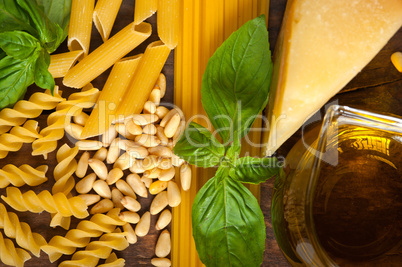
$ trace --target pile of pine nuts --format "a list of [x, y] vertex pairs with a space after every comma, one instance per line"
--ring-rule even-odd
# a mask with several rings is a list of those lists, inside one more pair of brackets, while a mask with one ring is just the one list
[[[80, 197], [84, 199], [88, 206], [94, 205], [90, 210], [90, 214], [105, 213], [116, 207], [121, 209], [120, 219], [127, 222], [122, 228], [127, 234], [126, 238], [130, 244], [137, 243], [137, 237], [142, 237], [148, 234], [150, 228], [151, 216], [160, 214], [155, 226], [156, 230], [162, 230], [156, 244], [155, 251], [156, 257], [152, 259], [152, 265], [157, 266], [171, 266], [171, 261], [167, 258], [171, 250], [171, 239], [169, 231], [165, 229], [171, 221], [172, 215], [168, 207], [177, 207], [181, 201], [180, 189], [177, 183], [178, 177], [174, 180], [176, 173], [180, 175], [180, 183], [183, 191], [189, 190], [191, 182], [191, 169], [186, 162], [173, 154], [173, 147], [186, 127], [183, 113], [177, 108], [170, 109], [159, 105], [165, 89], [155, 85], [141, 113], [115, 122], [102, 137], [102, 140], [79, 140], [75, 145], [84, 151], [79, 159], [76, 174], [80, 179], [75, 188]], [[81, 113], [73, 118], [72, 128], [75, 136], [79, 136], [82, 127], [85, 123], [88, 115]], [[148, 194], [155, 195], [149, 210], [141, 216], [137, 213], [142, 207], [138, 198], [147, 198]], [[89, 173], [88, 168], [94, 172]], [[87, 151], [91, 149], [94, 153]]]

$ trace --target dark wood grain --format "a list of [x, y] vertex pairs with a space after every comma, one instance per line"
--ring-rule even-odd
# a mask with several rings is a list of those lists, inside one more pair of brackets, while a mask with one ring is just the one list
[[[340, 94], [331, 99], [332, 102], [373, 111], [390, 113], [402, 115], [402, 75], [391, 65], [390, 56], [395, 50], [402, 50], [402, 30], [400, 30], [381, 52], [377, 55], [369, 65], [350, 82]], [[277, 244], [272, 230], [270, 209], [272, 193], [273, 179], [261, 185], [261, 207], [265, 217], [267, 235], [263, 266], [289, 266]], [[137, 244], [131, 246], [123, 252], [117, 252], [118, 256], [126, 258], [126, 266], [150, 266], [150, 260], [154, 255], [154, 248], [159, 232], [152, 227], [148, 236], [139, 239]], [[10, 153], [8, 157], [0, 161], [0, 168], [9, 163], [19, 166], [24, 163], [29, 163], [36, 167], [42, 164], [46, 164], [50, 167], [48, 173], [49, 181], [38, 187], [32, 188], [36, 192], [43, 190], [50, 190], [54, 182], [52, 174], [54, 166], [56, 165], [55, 152], [51, 153], [46, 161], [41, 156], [31, 157], [31, 145], [24, 145], [20, 152]], [[50, 215], [45, 213], [39, 214], [33, 214], [29, 212], [19, 213], [17, 212], [21, 221], [28, 222], [33, 230], [42, 234], [49, 241], [53, 235], [65, 235], [66, 231], [59, 228], [53, 229], [49, 227]], [[269, 37], [272, 50], [274, 49], [286, 4], [286, 0], [271, 1], [269, 20]], [[112, 35], [132, 21], [133, 15], [134, 1], [123, 1]], [[172, 52], [163, 70], [167, 78], [168, 88], [164, 101], [173, 103], [173, 80], [174, 60]], [[58, 261], [51, 265], [46, 254], [42, 252], [40, 258], [33, 258], [27, 262], [25, 266], [56, 266], [63, 260], [69, 259], [69, 256], [64, 256]], [[147, 44], [158, 39], [155, 25], [156, 21], [156, 15], [147, 20], [153, 25], [153, 35], [144, 43], [129, 54], [132, 55], [144, 52]], [[297, 131], [280, 149], [277, 154], [285, 156], [289, 150], [300, 137], [301, 132]], [[101, 89], [107, 78], [110, 69], [93, 81], [94, 86]], [[94, 28], [92, 35], [91, 50], [101, 43], [100, 36]], [[141, 199], [142, 207], [140, 214], [149, 209], [151, 197], [145, 199]], [[57, 83], [61, 86], [65, 97], [75, 90], [62, 86], [61, 79], [57, 79]], [[42, 129], [46, 125], [46, 118], [49, 112], [45, 112], [38, 118]], [[73, 147], [73, 144], [69, 138], [65, 137], [59, 144], [66, 143]], [[66, 43], [63, 43], [58, 52], [67, 51]], [[37, 88], [31, 87], [26, 96], [27, 97]], [[157, 216], [152, 216], [152, 226], [156, 223]], [[72, 227], [76, 225], [79, 220], [73, 220]], [[31, 188], [25, 186], [20, 189], [25, 191]], [[0, 188], [0, 195], [5, 194], [5, 190]], [[0, 266], [4, 266], [1, 262]]]

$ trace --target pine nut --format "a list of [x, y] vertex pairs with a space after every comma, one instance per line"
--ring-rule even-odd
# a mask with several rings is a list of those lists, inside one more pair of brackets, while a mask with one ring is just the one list
[[151, 216], [150, 212], [145, 212], [142, 216], [140, 220], [137, 224], [135, 230], [136, 235], [142, 237], [148, 234], [150, 228]]
[[129, 168], [132, 173], [144, 173], [145, 171], [145, 170], [142, 165], [143, 161], [137, 159], [130, 168]]
[[157, 180], [151, 184], [149, 188], [149, 190], [150, 194], [155, 195], [161, 192], [167, 188], [168, 184], [168, 182], [164, 181]]
[[93, 158], [96, 159], [101, 160], [99, 161], [104, 161], [106, 159], [108, 152], [108, 150], [104, 147], [100, 148], [94, 155]]
[[94, 182], [93, 187], [94, 191], [99, 195], [104, 198], [106, 198], [110, 199], [111, 197], [111, 191], [109, 187], [105, 181], [103, 180], [98, 180]]
[[160, 86], [156, 87], [151, 91], [149, 98], [149, 101], [153, 102], [156, 106], [159, 106], [161, 97], [161, 89], [160, 91], [159, 87]]
[[120, 148], [118, 144], [120, 140], [120, 138], [115, 138], [110, 145], [107, 155], [106, 162], [109, 164], [111, 164], [115, 162], [116, 161], [120, 154]]
[[153, 181], [153, 179], [145, 177], [141, 177], [141, 181], [143, 182], [147, 189], [148, 188], [149, 188]]
[[142, 129], [139, 125], [135, 124], [133, 120], [131, 119], [127, 121], [125, 125], [126, 125], [126, 128], [129, 133], [134, 136], [136, 135], [140, 135], [142, 133]]
[[163, 106], [158, 106], [156, 109], [155, 114], [161, 119], [163, 119], [169, 111], [170, 110]]
[[121, 123], [116, 123], [118, 124], [115, 124], [116, 131], [122, 136], [128, 139], [132, 139], [136, 136], [132, 134], [127, 130], [127, 129], [125, 124]]
[[159, 97], [163, 98], [165, 94], [166, 90], [166, 78], [164, 74], [162, 73], [161, 73], [158, 78], [156, 82], [156, 85], [159, 86], [159, 87], [161, 91], [161, 96]]
[[134, 123], [140, 126], [145, 126], [145, 125], [153, 123], [159, 120], [159, 118], [157, 115], [153, 114], [135, 114], [132, 119]]
[[135, 199], [137, 198], [136, 195], [133, 190], [127, 183], [127, 182], [121, 179], [117, 181], [115, 185], [124, 195], [129, 196]]
[[93, 187], [93, 185], [96, 179], [97, 178], [95, 173], [91, 173], [83, 178], [77, 183], [75, 187], [77, 192], [80, 194], [85, 194], [89, 192]]
[[157, 168], [155, 168], [151, 170], [147, 170], [143, 173], [143, 177], [150, 178], [155, 179], [153, 178], [158, 178], [161, 172], [161, 170]]
[[155, 255], [158, 257], [162, 258], [168, 256], [171, 250], [171, 239], [169, 231], [165, 229], [166, 230], [163, 230], [158, 239], [156, 244], [155, 251]]
[[82, 140], [77, 142], [76, 142], [75, 146], [79, 148], [81, 150], [99, 150], [102, 146], [103, 148], [103, 143], [99, 141], [93, 140]]
[[69, 123], [69, 124], [65, 126], [65, 131], [72, 137], [77, 140], [82, 140], [81, 135], [82, 132], [84, 127], [78, 124], [73, 123]]
[[130, 168], [134, 163], [136, 159], [134, 157], [130, 156], [130, 154], [129, 152], [125, 152], [116, 160], [113, 166], [113, 168], [118, 168], [122, 170], [125, 170]]
[[156, 136], [159, 138], [161, 146], [162, 145], [167, 145], [169, 141], [169, 139], [165, 136], [164, 132], [164, 128], [160, 126], [157, 126], [157, 131]]
[[164, 117], [159, 124], [161, 127], [165, 127], [168, 122], [174, 115], [178, 113], [179, 112], [175, 109], [171, 109]]
[[147, 134], [143, 134], [135, 137], [135, 142], [145, 147], [154, 147], [159, 145], [160, 143], [160, 141], [156, 136]]
[[89, 115], [84, 112], [80, 112], [80, 113], [74, 116], [73, 117], [73, 121], [77, 124], [83, 126], [85, 126], [87, 119], [88, 121]]
[[185, 161], [179, 157], [174, 154], [172, 154], [172, 160], [171, 158], [172, 164], [172, 165], [176, 167], [180, 167]]
[[173, 207], [177, 207], [181, 202], [181, 195], [180, 190], [177, 184], [173, 181], [169, 181], [168, 184], [167, 190], [168, 196], [168, 200], [169, 206]]
[[137, 237], [134, 230], [131, 225], [132, 224], [127, 223], [123, 225], [123, 229], [127, 234], [126, 233], [126, 238], [129, 244], [135, 244], [137, 241]]
[[155, 215], [162, 211], [168, 204], [168, 200], [167, 193], [166, 191], [163, 191], [156, 195], [151, 204], [150, 209], [150, 213], [153, 215]]
[[167, 158], [163, 158], [162, 160], [161, 158], [160, 164], [159, 162], [158, 168], [162, 170], [166, 170], [172, 168], [172, 164], [171, 159]]
[[90, 211], [90, 214], [105, 213], [113, 209], [114, 207], [114, 203], [109, 199], [103, 199], [100, 201], [95, 205], [94, 205]]
[[77, 165], [77, 170], [76, 168], [75, 174], [80, 178], [84, 177], [87, 171], [88, 167], [88, 162], [90, 155], [87, 151], [83, 153], [80, 158]]
[[140, 196], [145, 198], [148, 196], [148, 192], [144, 184], [141, 180], [138, 174], [132, 173], [127, 176], [126, 181], [129, 184], [136, 194]]
[[140, 210], [141, 208], [141, 206], [139, 202], [135, 199], [129, 196], [126, 196], [121, 199], [121, 204], [127, 209], [131, 211], [136, 212]]
[[159, 180], [164, 181], [168, 181], [172, 179], [175, 175], [175, 171], [174, 167], [172, 167], [166, 170], [161, 170], [160, 174], [158, 178]]
[[119, 214], [120, 221], [121, 220], [129, 223], [136, 224], [139, 222], [140, 218], [140, 217], [136, 212], [128, 211], [124, 211]]
[[87, 206], [93, 205], [94, 204], [100, 200], [102, 198], [99, 195], [95, 194], [82, 194], [77, 196], [81, 197], [84, 200]]
[[158, 166], [160, 162], [160, 158], [157, 156], [153, 155], [149, 155], [143, 159], [143, 165], [142, 165], [145, 170], [149, 170], [154, 168]]
[[117, 168], [113, 168], [108, 174], [106, 180], [107, 184], [109, 185], [113, 184], [121, 178], [122, 178], [124, 174], [122, 170], [123, 169]]
[[179, 126], [180, 122], [181, 119], [179, 114], [177, 113], [172, 116], [172, 117], [167, 123], [165, 127], [164, 132], [165, 136], [169, 138], [172, 138], [176, 132]]
[[120, 210], [124, 209], [124, 207], [121, 203], [121, 199], [124, 197], [122, 193], [116, 188], [113, 188], [111, 192], [112, 196], [112, 200], [114, 204], [115, 207], [120, 209]]
[[170, 259], [166, 258], [154, 258], [152, 259], [151, 260], [151, 264], [158, 267], [169, 267], [171, 266], [171, 262]]
[[173, 140], [173, 145], [175, 145], [180, 138], [185, 129], [185, 126], [186, 124], [184, 120], [181, 120], [179, 126], [174, 135], [172, 138]]
[[108, 170], [104, 162], [97, 159], [93, 159], [93, 158], [88, 160], [88, 163], [91, 168], [99, 178], [104, 180], [107, 178]]
[[145, 112], [143, 113], [154, 114], [156, 111], [156, 107], [155, 103], [154, 103], [151, 101], [147, 101], [144, 105], [143, 111]]
[[159, 146], [148, 148], [149, 153], [153, 155], [155, 155], [159, 157], [166, 158], [171, 158], [172, 156], [172, 150], [164, 146], [159, 145]]
[[116, 130], [114, 125], [111, 125], [108, 129], [102, 136], [102, 140], [103, 146], [108, 147], [113, 141], [117, 136], [118, 134]]
[[187, 164], [183, 164], [180, 168], [180, 177], [182, 189], [185, 191], [187, 191], [190, 189], [191, 183], [191, 176], [192, 176], [191, 172], [191, 167]]
[[161, 230], [165, 228], [171, 221], [172, 217], [171, 211], [168, 209], [164, 209], [166, 210], [163, 210], [158, 219], [156, 223], [155, 229], [157, 230]]
[[148, 157], [149, 152], [148, 152], [147, 148], [140, 146], [133, 146], [129, 148], [128, 151], [129, 152], [131, 157], [133, 157], [137, 159], [144, 159], [147, 155]]
[[145, 126], [144, 125], [143, 132], [145, 134], [155, 135], [157, 131], [156, 126], [153, 124], [149, 124]]

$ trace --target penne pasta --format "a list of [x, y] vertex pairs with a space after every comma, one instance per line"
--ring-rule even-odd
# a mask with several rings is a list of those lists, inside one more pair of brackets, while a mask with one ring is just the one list
[[119, 116], [126, 117], [132, 114], [139, 114], [148, 98], [156, 82], [170, 52], [170, 49], [159, 40], [148, 45], [146, 50], [138, 65], [138, 69], [131, 82], [127, 91], [117, 109], [116, 113], [116, 117]]
[[134, 18], [134, 22], [136, 25], [140, 23], [153, 15], [157, 10], [157, 8], [158, 0], [136, 0], [135, 3]]
[[70, 20], [68, 38], [67, 44], [70, 51], [82, 50], [86, 56], [89, 52], [90, 40], [91, 36], [92, 24], [92, 18], [94, 7], [95, 0], [72, 0]]
[[121, 5], [122, 0], [116, 0], [112, 1], [106, 0], [98, 0], [95, 7], [93, 14], [93, 19], [95, 26], [100, 34], [104, 43], [108, 39], [114, 24], [116, 17]]
[[106, 132], [113, 120], [113, 116], [116, 110], [118, 104], [122, 99], [135, 72], [142, 55], [142, 54], [136, 56], [125, 58], [115, 63], [99, 97], [97, 103], [85, 125], [80, 138], [87, 138], [100, 135]]
[[54, 78], [60, 78], [65, 76], [69, 69], [71, 69], [80, 57], [82, 57], [84, 53], [83, 50], [76, 50], [78, 51], [65, 52], [67, 53], [53, 54], [51, 55], [50, 64], [48, 69], [51, 74]]
[[177, 45], [179, 37], [180, 15], [180, 0], [158, 0], [158, 5], [157, 28], [159, 37], [170, 49], [174, 49]]
[[68, 71], [63, 80], [63, 84], [69, 87], [77, 88], [81, 88], [97, 77], [125, 55], [135, 48], [151, 35], [152, 28], [150, 24], [146, 23], [142, 23], [138, 25], [131, 23], [112, 37], [99, 47], [87, 56], [71, 69]]

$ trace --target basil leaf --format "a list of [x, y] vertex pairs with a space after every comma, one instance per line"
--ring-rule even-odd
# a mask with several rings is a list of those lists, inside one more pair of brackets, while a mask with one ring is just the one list
[[252, 123], [265, 106], [267, 102], [272, 68], [271, 55], [268, 40], [268, 33], [265, 24], [264, 16], [260, 16], [244, 24], [240, 29], [235, 32], [220, 46], [209, 60], [202, 81], [201, 98], [203, 106], [214, 127], [220, 134], [224, 143], [230, 140], [232, 132], [238, 130], [240, 138], [247, 134]]
[[39, 5], [43, 6], [44, 10], [45, 15], [46, 14], [50, 21], [60, 26], [63, 31], [63, 37], [62, 39], [64, 40], [68, 33], [68, 29], [69, 25], [71, 9], [72, 0], [36, 0]]
[[4, 58], [4, 57], [8, 55], [4, 52], [4, 51], [0, 49], [0, 60]]
[[19, 6], [15, 0], [0, 0], [0, 32], [19, 30], [22, 31], [26, 31], [33, 35], [37, 34], [37, 32], [30, 24], [29, 15]]
[[239, 157], [241, 150], [241, 143], [239, 139], [239, 136], [237, 131], [235, 131], [233, 139], [233, 142], [230, 146], [227, 151], [226, 156], [228, 158], [233, 162]]
[[201, 260], [205, 265], [210, 267], [215, 266], [260, 266], [263, 259], [263, 254], [265, 247], [265, 225], [262, 212], [256, 199], [241, 183], [230, 178], [226, 177], [215, 187], [215, 178], [210, 179], [197, 194], [192, 209], [192, 218], [193, 234], [197, 250]]
[[174, 154], [182, 158], [191, 164], [202, 167], [211, 167], [217, 165], [220, 161], [220, 159], [224, 156], [225, 150], [224, 146], [216, 139], [208, 129], [194, 122], [191, 122], [186, 129], [174, 147]]
[[33, 52], [40, 47], [39, 41], [34, 37], [26, 32], [20, 31], [14, 31], [10, 32], [6, 32], [0, 33], [0, 48], [8, 55], [15, 58], [20, 59], [25, 59], [28, 57], [30, 57]]
[[221, 183], [222, 180], [229, 176], [230, 167], [227, 161], [222, 161], [218, 169], [215, 174], [214, 178], [215, 182], [215, 186], [218, 187], [219, 183]]
[[53, 91], [55, 86], [55, 82], [53, 77], [49, 71], [48, 70], [50, 63], [50, 56], [46, 51], [42, 49], [41, 51], [41, 55], [39, 57], [36, 62], [35, 73], [34, 78], [36, 85], [44, 89], [49, 89], [52, 93]]
[[278, 174], [281, 168], [277, 158], [262, 158], [246, 157], [236, 159], [235, 163], [235, 167], [230, 170], [229, 176], [241, 182], [247, 183], [258, 184], [265, 181], [270, 178]]
[[12, 105], [16, 102], [25, 94], [27, 87], [34, 82], [35, 63], [39, 53], [35, 51], [31, 57], [25, 60], [16, 59], [10, 56], [7, 56], [0, 60], [0, 108], [3, 108]]

